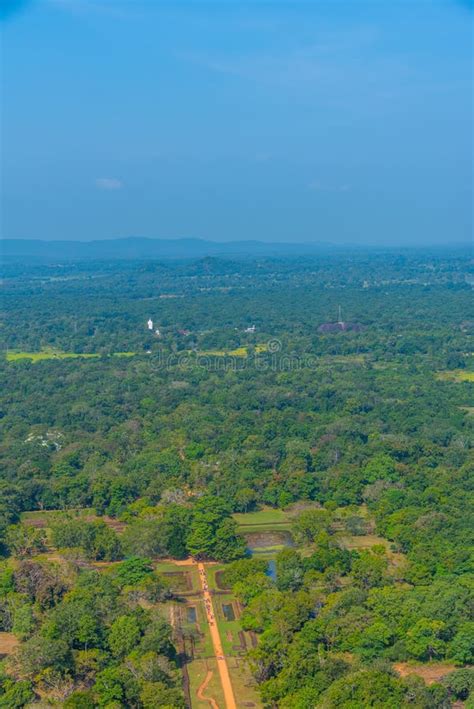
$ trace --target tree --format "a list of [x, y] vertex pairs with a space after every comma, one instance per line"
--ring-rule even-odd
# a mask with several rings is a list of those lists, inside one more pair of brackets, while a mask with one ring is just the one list
[[24, 640], [31, 635], [36, 625], [36, 620], [33, 613], [33, 609], [31, 605], [26, 603], [19, 606], [15, 611], [13, 620], [12, 631], [16, 636], [22, 640]]
[[246, 543], [243, 537], [237, 534], [237, 524], [232, 518], [225, 518], [216, 529], [215, 540], [213, 547], [213, 555], [216, 560], [223, 562], [229, 562], [244, 556], [246, 549]]
[[120, 666], [109, 666], [99, 673], [93, 688], [94, 693], [97, 695], [97, 702], [99, 707], [110, 707], [115, 706], [115, 702], [120, 706], [133, 706], [139, 697], [139, 684], [134, 678], [132, 674], [126, 667]]
[[304, 575], [304, 564], [298, 552], [292, 549], [284, 549], [278, 553], [276, 560], [276, 577], [278, 589], [282, 591], [295, 591], [302, 587]]
[[431, 660], [436, 656], [440, 656], [444, 655], [446, 647], [446, 643], [441, 637], [445, 628], [445, 623], [442, 621], [433, 620], [426, 618], [422, 618], [416, 622], [414, 626], [407, 631], [406, 642], [406, 646], [411, 655], [417, 659], [424, 660]]
[[28, 678], [33, 678], [46, 668], [53, 668], [61, 671], [67, 669], [71, 664], [71, 656], [69, 647], [65, 641], [58, 639], [50, 639], [39, 635], [35, 635], [20, 646], [18, 653], [18, 661], [22, 674]]
[[449, 645], [448, 653], [450, 658], [456, 662], [456, 664], [470, 664], [474, 663], [474, 622], [468, 622], [461, 624]]
[[388, 673], [375, 670], [363, 670], [345, 676], [335, 681], [324, 695], [318, 706], [322, 709], [360, 709], [368, 707], [383, 707], [387, 709], [398, 709], [403, 706], [403, 699], [404, 695], [402, 683], [394, 676]]
[[131, 557], [120, 563], [118, 567], [114, 571], [114, 578], [120, 587], [136, 585], [148, 578], [153, 574], [153, 568], [149, 559], [137, 557]]
[[246, 558], [236, 560], [226, 565], [222, 577], [223, 582], [227, 588], [233, 587], [238, 582], [251, 578], [256, 574], [263, 574], [267, 571], [268, 565], [266, 560], [254, 558]]
[[136, 646], [140, 639], [141, 633], [139, 625], [134, 617], [124, 615], [115, 620], [110, 629], [108, 637], [108, 642], [110, 649], [115, 657], [122, 658], [126, 656]]
[[361, 644], [364, 649], [364, 655], [371, 657], [375, 657], [380, 656], [382, 650], [390, 644], [393, 638], [393, 633], [386, 624], [380, 621], [376, 621], [365, 628], [361, 636]]
[[274, 585], [272, 580], [265, 574], [257, 571], [253, 576], [249, 576], [237, 582], [233, 585], [233, 591], [236, 596], [244, 605], [248, 605], [252, 599], [260, 595], [263, 591], [271, 589]]
[[355, 583], [363, 588], [367, 589], [383, 585], [386, 580], [386, 572], [388, 564], [386, 557], [381, 555], [372, 553], [368, 551], [364, 551], [360, 553], [359, 558], [354, 561], [352, 565], [352, 572]]
[[78, 691], [73, 693], [68, 697], [67, 697], [63, 703], [63, 707], [66, 709], [94, 709], [96, 705], [95, 704], [93, 695], [92, 691]]
[[474, 671], [471, 669], [460, 669], [454, 671], [442, 678], [442, 683], [455, 698], [464, 702], [474, 691]]
[[379, 454], [370, 459], [370, 460], [365, 466], [363, 471], [365, 483], [373, 483], [378, 480], [396, 480], [398, 477], [394, 460], [389, 456], [385, 454]]
[[144, 709], [155, 709], [159, 707], [174, 709], [185, 709], [186, 705], [183, 695], [180, 689], [166, 686], [164, 682], [143, 682], [140, 694], [140, 700]]
[[42, 609], [52, 607], [58, 603], [63, 596], [67, 589], [66, 583], [58, 567], [50, 564], [45, 564], [28, 560], [20, 562], [13, 575], [15, 587], [18, 592], [23, 593], [32, 601], [37, 602]]
[[116, 533], [101, 520], [90, 522], [82, 520], [69, 519], [56, 523], [52, 529], [52, 539], [54, 544], [59, 547], [72, 548], [81, 548], [86, 556], [91, 559], [113, 561], [120, 559], [123, 555], [120, 541]]
[[45, 534], [44, 530], [20, 524], [9, 526], [6, 535], [6, 544], [12, 554], [21, 557], [30, 556], [41, 553], [45, 550]]
[[215, 544], [215, 533], [211, 525], [205, 520], [200, 519], [195, 521], [192, 523], [187, 542], [187, 548], [189, 553], [197, 559], [212, 557]]
[[20, 681], [16, 681], [8, 679], [2, 683], [0, 690], [0, 709], [20, 709], [34, 700], [35, 695], [34, 695], [32, 683], [26, 680]]
[[344, 523], [347, 530], [351, 535], [357, 536], [361, 536], [367, 533], [367, 526], [366, 522], [362, 516], [358, 515], [350, 515], [345, 519]]
[[159, 614], [151, 617], [146, 627], [140, 643], [140, 651], [144, 653], [152, 651], [165, 656], [171, 659], [175, 658], [176, 652], [173, 644], [171, 640], [171, 627]]
[[296, 542], [306, 544], [314, 542], [321, 532], [328, 532], [331, 520], [331, 515], [326, 509], [315, 509], [313, 510], [307, 510], [299, 514], [292, 522], [292, 531]]
[[235, 510], [243, 512], [247, 512], [251, 509], [254, 509], [257, 501], [257, 494], [253, 489], [249, 488], [241, 488], [236, 492], [235, 499]]

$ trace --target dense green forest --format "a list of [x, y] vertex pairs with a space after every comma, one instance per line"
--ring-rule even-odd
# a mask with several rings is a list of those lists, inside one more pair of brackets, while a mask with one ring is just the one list
[[[180, 658], [171, 627], [161, 611], [174, 591], [153, 564], [161, 559], [218, 561], [225, 566], [224, 578], [242, 607], [241, 625], [259, 640], [247, 657], [263, 706], [285, 709], [393, 707], [473, 706], [474, 622], [472, 615], [472, 518], [474, 380], [472, 292], [468, 253], [406, 252], [359, 252], [298, 259], [226, 260], [211, 258], [185, 262], [82, 262], [59, 265], [5, 266], [2, 281], [0, 425], [0, 631], [18, 643], [0, 664], [0, 707], [63, 705], [67, 707], [185, 707], [187, 701], [181, 687]], [[251, 557], [234, 515], [263, 509], [290, 510], [293, 545], [275, 554], [276, 574], [269, 574], [268, 560]], [[447, 662], [453, 671], [429, 686], [420, 678], [399, 675], [396, 664]], [[344, 547], [340, 530], [354, 537], [371, 534], [388, 542], [363, 549]], [[26, 523], [32, 511], [51, 513], [47, 526]]]

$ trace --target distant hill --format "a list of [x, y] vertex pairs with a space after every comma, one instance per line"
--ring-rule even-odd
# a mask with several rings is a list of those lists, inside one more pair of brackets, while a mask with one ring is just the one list
[[53, 241], [4, 239], [0, 248], [2, 262], [56, 262], [76, 260], [159, 259], [188, 259], [203, 258], [208, 256], [247, 257], [297, 256], [315, 254], [338, 248], [324, 243], [293, 244], [285, 243], [270, 243], [251, 241], [216, 242], [190, 238], [173, 240], [132, 237], [128, 238], [85, 242], [75, 241]]

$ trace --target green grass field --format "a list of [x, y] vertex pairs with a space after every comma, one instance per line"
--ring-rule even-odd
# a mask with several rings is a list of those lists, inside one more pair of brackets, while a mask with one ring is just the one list
[[[11, 350], [7, 351], [5, 356], [7, 361], [12, 362], [24, 360], [28, 360], [35, 363], [40, 361], [51, 360], [78, 359], [76, 358], [87, 359], [100, 358], [102, 356], [98, 353], [76, 353], [64, 352], [52, 349], [45, 349], [38, 352], [27, 352]], [[125, 357], [131, 357], [137, 354], [134, 352], [116, 352], [110, 356]]]
[[[243, 346], [230, 350], [214, 350], [198, 351], [196, 354], [199, 356], [222, 357], [238, 357], [243, 358], [248, 356], [248, 347]], [[258, 354], [266, 352], [268, 348], [266, 343], [261, 343], [256, 345], [255, 346], [255, 352]]]
[[[190, 693], [192, 705], [192, 709], [208, 709], [211, 705], [209, 699], [213, 698], [219, 707], [225, 706], [221, 683], [216, 660], [212, 658], [206, 659], [195, 659], [186, 665], [190, 684]], [[198, 698], [198, 691], [207, 677], [209, 672], [212, 672], [212, 677], [203, 690], [201, 695], [203, 699]]]
[[252, 557], [255, 558], [267, 560], [275, 559], [275, 558], [279, 552], [289, 547], [284, 544], [279, 544], [277, 545], [272, 545], [264, 546], [252, 549]]
[[461, 369], [449, 371], [438, 372], [437, 379], [444, 381], [465, 382], [474, 382], [474, 371], [468, 371]]
[[217, 564], [213, 565], [206, 565], [206, 573], [208, 581], [209, 587], [213, 591], [220, 590], [216, 580], [216, 574], [220, 571], [225, 570], [225, 564]]
[[236, 616], [234, 620], [227, 620], [222, 609], [222, 605], [234, 606], [236, 609], [236, 604], [234, 596], [231, 593], [227, 594], [221, 594], [213, 597], [213, 602], [216, 618], [225, 655], [231, 656], [237, 654], [241, 654], [235, 648], [239, 643], [239, 638], [238, 633], [242, 630], [239, 621]]
[[249, 532], [248, 527], [257, 527], [256, 532], [262, 527], [274, 527], [281, 528], [281, 525], [289, 525], [291, 519], [289, 513], [283, 510], [270, 508], [265, 508], [256, 512], [242, 513], [235, 513], [233, 516], [239, 527]]

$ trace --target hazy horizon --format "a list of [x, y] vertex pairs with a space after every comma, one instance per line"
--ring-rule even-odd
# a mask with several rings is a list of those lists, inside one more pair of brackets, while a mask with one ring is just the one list
[[472, 2], [457, 0], [332, 2], [182, 2], [178, 7], [166, 2], [85, 0], [6, 0], [0, 10], [3, 37], [1, 234], [3, 238], [86, 241], [134, 237], [154, 239], [194, 238], [218, 242], [246, 241], [394, 246], [468, 244], [472, 236]]

